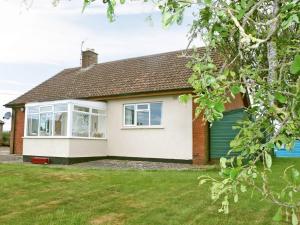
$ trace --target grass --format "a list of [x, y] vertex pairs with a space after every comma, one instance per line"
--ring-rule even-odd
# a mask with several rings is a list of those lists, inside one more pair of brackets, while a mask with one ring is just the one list
[[[111, 224], [115, 225], [124, 224], [150, 225], [169, 224], [175, 225], [192, 224], [211, 225], [216, 224], [220, 225], [257, 224], [272, 224], [269, 219], [276, 213], [276, 208], [264, 201], [260, 201], [260, 196], [256, 193], [251, 199], [250, 192], [241, 197], [238, 204], [232, 204], [229, 216], [217, 213], [219, 204], [214, 204], [210, 199], [209, 186], [198, 186], [197, 176], [205, 174], [217, 176], [217, 170], [199, 171], [124, 171], [84, 169], [69, 167], [54, 167], [13, 164], [0, 164], [0, 225], [7, 225], [87, 225]], [[276, 186], [280, 186], [282, 181], [280, 178], [283, 168], [291, 164], [299, 165], [300, 159], [278, 159], [274, 161], [273, 180]]]

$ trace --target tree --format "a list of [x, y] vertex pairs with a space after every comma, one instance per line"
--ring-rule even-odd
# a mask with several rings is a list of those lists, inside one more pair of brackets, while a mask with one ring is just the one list
[[[220, 159], [221, 174], [220, 179], [209, 177], [201, 177], [200, 183], [211, 182], [211, 196], [213, 200], [221, 200], [220, 212], [229, 213], [229, 201], [237, 202], [240, 193], [252, 188], [261, 193], [263, 197], [276, 206], [278, 210], [273, 219], [280, 222], [283, 218], [283, 212], [286, 212], [286, 218], [294, 224], [298, 224], [298, 216], [300, 208], [300, 199], [294, 196], [300, 191], [300, 179], [299, 172], [292, 165], [282, 172], [287, 185], [279, 192], [272, 190], [268, 178], [271, 173], [273, 148], [284, 145], [288, 148], [292, 147], [296, 138], [300, 137], [300, 8], [300, 0], [158, 0], [155, 2], [162, 14], [162, 24], [167, 27], [174, 23], [181, 23], [185, 12], [189, 7], [196, 11], [189, 34], [191, 43], [194, 39], [201, 38], [207, 49], [205, 56], [201, 56], [196, 53], [186, 57], [191, 57], [189, 65], [192, 71], [189, 81], [194, 89], [194, 94], [187, 96], [181, 96], [181, 101], [186, 101], [192, 97], [194, 102], [198, 104], [196, 116], [203, 112], [205, 119], [211, 123], [223, 117], [224, 104], [231, 101], [239, 93], [250, 95], [251, 104], [246, 110], [249, 116], [237, 126], [239, 133], [231, 143], [231, 151], [240, 153], [235, 157]], [[116, 0], [102, 0], [107, 7], [107, 15], [110, 21], [114, 20]], [[224, 62], [220, 67], [213, 61], [211, 55], [217, 51]], [[88, 5], [96, 0], [84, 0], [84, 8]], [[257, 169], [261, 163], [263, 169]], [[120, 0], [121, 5], [126, 0]]]

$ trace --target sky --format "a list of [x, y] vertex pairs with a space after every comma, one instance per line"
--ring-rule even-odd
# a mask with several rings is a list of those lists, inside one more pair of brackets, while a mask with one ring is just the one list
[[[134, 1], [124, 5], [118, 5], [116, 9], [117, 20], [111, 24], [105, 16], [105, 8], [101, 1], [97, 1], [91, 5], [82, 13], [82, 0], [62, 0], [55, 8], [52, 4], [53, 0], [27, 0], [25, 5], [23, 0], [0, 0], [0, 120], [4, 113], [11, 110], [2, 106], [14, 99], [65, 68], [80, 66], [81, 44], [84, 40], [83, 49], [90, 48], [94, 49], [98, 54], [99, 63], [115, 60], [183, 49], [187, 47], [188, 42], [187, 34], [192, 17], [186, 14], [182, 26], [175, 25], [165, 30], [161, 24], [161, 15], [154, 5], [140, 1]], [[4, 130], [10, 130], [10, 121], [5, 120]], [[151, 15], [152, 22], [146, 20]], [[196, 47], [201, 43], [194, 43]]]

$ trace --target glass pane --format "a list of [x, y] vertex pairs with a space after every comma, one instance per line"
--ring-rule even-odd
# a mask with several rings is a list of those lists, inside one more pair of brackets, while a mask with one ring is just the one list
[[52, 113], [41, 113], [40, 116], [40, 136], [51, 136], [52, 134]]
[[106, 117], [103, 116], [93, 115], [91, 117], [91, 137], [102, 138], [106, 137], [105, 136], [106, 124]]
[[85, 112], [89, 112], [89, 108], [75, 105], [74, 108], [74, 110], [79, 111]]
[[72, 133], [73, 136], [84, 137], [88, 137], [89, 135], [89, 114], [85, 114], [77, 112], [73, 112], [73, 116]]
[[99, 114], [100, 112], [100, 110], [96, 109], [92, 109], [92, 113], [94, 113]]
[[137, 125], [140, 126], [145, 126], [149, 125], [149, 112], [147, 111], [140, 111], [142, 112], [137, 112]]
[[96, 109], [92, 109], [92, 113], [99, 114], [104, 114], [104, 116], [106, 112], [105, 111], [105, 110]]
[[52, 106], [42, 106], [44, 107], [40, 107], [40, 112], [51, 112], [52, 110]]
[[151, 118], [151, 125], [161, 125], [161, 116], [162, 103], [152, 103], [150, 104]]
[[68, 105], [66, 104], [56, 104], [58, 105], [54, 105], [54, 111], [57, 111], [55, 112], [60, 111], [67, 111], [68, 109]]
[[135, 112], [134, 108], [134, 105], [126, 105], [125, 108], [125, 125], [134, 125], [134, 113], [135, 115], [134, 110]]
[[38, 106], [34, 106], [32, 107], [28, 107], [28, 113], [39, 113], [39, 107]]
[[140, 110], [148, 109], [148, 104], [139, 104], [138, 106], [137, 104], [137, 109]]
[[27, 135], [30, 136], [36, 136], [38, 135], [38, 131], [39, 115], [37, 114], [31, 114], [33, 115], [28, 115], [27, 120]]
[[58, 112], [60, 113], [55, 113], [54, 135], [57, 136], [66, 136], [67, 134], [67, 120], [68, 116], [67, 112]]

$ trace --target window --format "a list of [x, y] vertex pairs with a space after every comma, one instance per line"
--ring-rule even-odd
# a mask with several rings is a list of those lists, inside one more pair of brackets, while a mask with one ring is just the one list
[[54, 136], [66, 136], [67, 134], [67, 124], [68, 116], [67, 112], [56, 112], [55, 115]]
[[125, 125], [134, 125], [135, 123], [135, 105], [125, 105]]
[[77, 112], [73, 112], [73, 119], [72, 136], [83, 137], [89, 137], [89, 114]]
[[162, 103], [151, 103], [150, 106], [150, 111], [151, 119], [150, 117], [151, 123], [151, 125], [161, 125], [161, 119]]
[[91, 110], [88, 108], [75, 105], [74, 107], [73, 116], [73, 123], [72, 136], [83, 137], [103, 138], [105, 137], [106, 127], [106, 117], [105, 112], [104, 110], [96, 109], [91, 109]]
[[67, 136], [67, 131], [68, 113], [68, 105], [66, 104], [58, 104], [54, 105], [54, 136]]
[[90, 136], [93, 137], [99, 138], [103, 138], [105, 137], [105, 133], [106, 121], [105, 116], [99, 115], [92, 115], [91, 118], [91, 125]]
[[39, 135], [42, 136], [52, 136], [52, 123], [53, 113], [41, 113], [40, 116], [40, 124]]
[[160, 102], [156, 102], [152, 103], [148, 103], [130, 104], [125, 104], [124, 107], [124, 126], [143, 126], [148, 127], [155, 126], [159, 126], [161, 125], [162, 109], [162, 103]]
[[28, 110], [29, 115], [30, 114], [35, 113], [39, 113], [39, 107], [37, 106], [33, 106], [35, 107], [29, 107]]
[[58, 104], [54, 105], [54, 111], [57, 112], [67, 112], [68, 108], [68, 105], [66, 104]]
[[84, 112], [89, 112], [89, 108], [76, 105], [74, 106], [74, 110]]
[[52, 112], [53, 110], [52, 111], [52, 106], [42, 106], [44, 107], [40, 107], [40, 112]]
[[39, 119], [39, 114], [29, 114], [27, 118], [27, 135], [30, 136], [38, 136]]
[[[101, 138], [106, 138], [106, 116], [105, 103], [98, 103], [86, 101], [83, 106], [75, 103], [81, 103], [84, 101], [70, 100], [70, 103], [65, 101], [61, 103], [57, 101], [53, 102], [43, 103], [39, 105], [29, 106], [26, 105], [26, 128], [25, 132], [26, 136], [38, 136], [49, 137], [53, 136], [58, 137], [68, 137]], [[94, 107], [88, 107], [89, 104]]]

